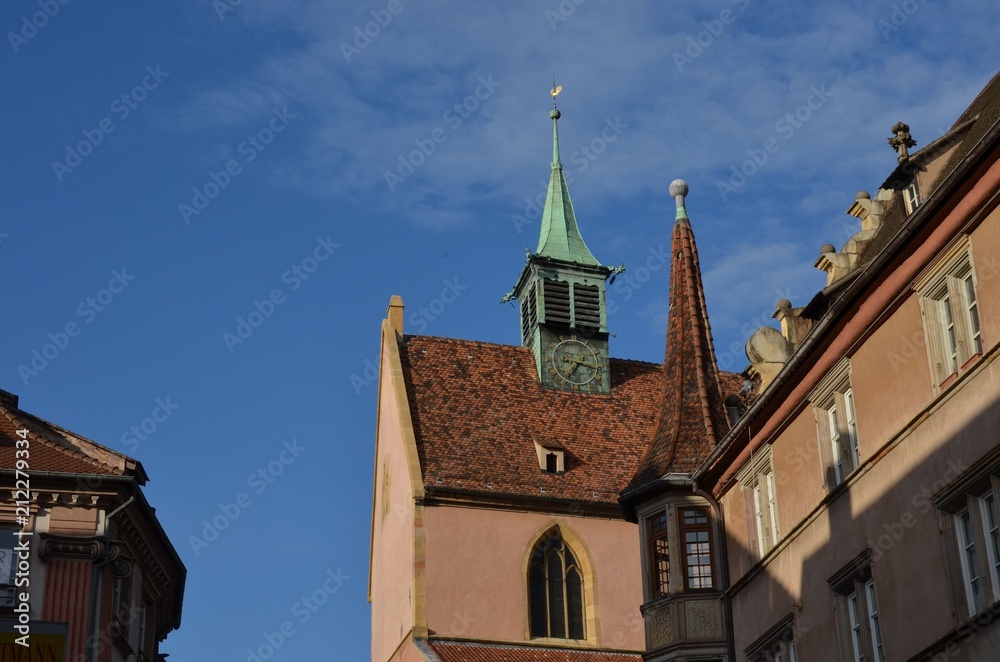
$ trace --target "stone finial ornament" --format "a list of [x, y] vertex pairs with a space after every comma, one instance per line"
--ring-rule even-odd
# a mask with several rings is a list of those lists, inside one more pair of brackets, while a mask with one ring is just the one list
[[683, 207], [685, 204], [685, 198], [689, 192], [689, 187], [686, 181], [682, 179], [675, 179], [669, 186], [669, 192], [671, 197], [675, 199], [677, 207]]
[[909, 159], [908, 148], [915, 146], [916, 142], [909, 132], [910, 127], [906, 124], [902, 122], [898, 122], [890, 129], [894, 135], [888, 138], [888, 142], [891, 147], [898, 152], [897, 160], [900, 164]]
[[680, 220], [681, 218], [688, 219], [685, 206], [685, 198], [689, 191], [688, 183], [682, 179], [675, 179], [669, 186], [669, 193], [676, 203], [677, 210], [675, 218]]

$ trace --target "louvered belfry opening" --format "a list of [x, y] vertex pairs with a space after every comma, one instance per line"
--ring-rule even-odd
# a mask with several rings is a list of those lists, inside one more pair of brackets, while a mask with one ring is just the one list
[[600, 291], [597, 286], [589, 286], [576, 283], [573, 287], [574, 313], [576, 326], [584, 328], [597, 329], [601, 328]]
[[530, 337], [534, 330], [537, 322], [537, 300], [534, 286], [529, 286], [522, 302], [521, 314], [522, 332], [522, 341], [526, 343]]
[[595, 285], [586, 285], [547, 278], [543, 283], [545, 323], [588, 329], [601, 329], [601, 303], [600, 288]]
[[529, 601], [531, 637], [540, 637], [581, 640], [585, 638], [584, 625], [584, 606], [582, 572], [574, 556], [556, 530], [541, 539], [532, 554], [529, 570]]
[[549, 324], [571, 325], [570, 284], [564, 281], [547, 279], [543, 281], [544, 293], [545, 321]]

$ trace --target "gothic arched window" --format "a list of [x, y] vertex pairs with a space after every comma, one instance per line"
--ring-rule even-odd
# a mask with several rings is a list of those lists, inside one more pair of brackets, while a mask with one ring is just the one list
[[584, 619], [583, 574], [575, 556], [555, 529], [539, 540], [532, 554], [528, 570], [530, 625], [531, 636], [570, 639], [585, 639]]

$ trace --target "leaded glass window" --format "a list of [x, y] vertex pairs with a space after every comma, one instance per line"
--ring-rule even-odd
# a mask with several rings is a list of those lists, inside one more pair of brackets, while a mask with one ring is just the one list
[[583, 579], [582, 571], [575, 557], [558, 532], [554, 531], [540, 540], [532, 554], [528, 572], [530, 622], [531, 636], [567, 639], [585, 639]]

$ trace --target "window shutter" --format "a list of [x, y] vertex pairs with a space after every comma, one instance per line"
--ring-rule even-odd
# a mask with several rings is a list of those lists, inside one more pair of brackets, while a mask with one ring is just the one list
[[833, 454], [832, 453], [832, 440], [829, 428], [828, 414], [826, 409], [814, 408], [814, 412], [817, 422], [819, 454], [824, 472], [827, 488], [831, 489], [837, 485]]
[[744, 510], [746, 514], [746, 518], [748, 537], [748, 550], [751, 561], [759, 560], [764, 553], [759, 548], [757, 532], [755, 500], [753, 487], [748, 485], [743, 489], [744, 505]]

